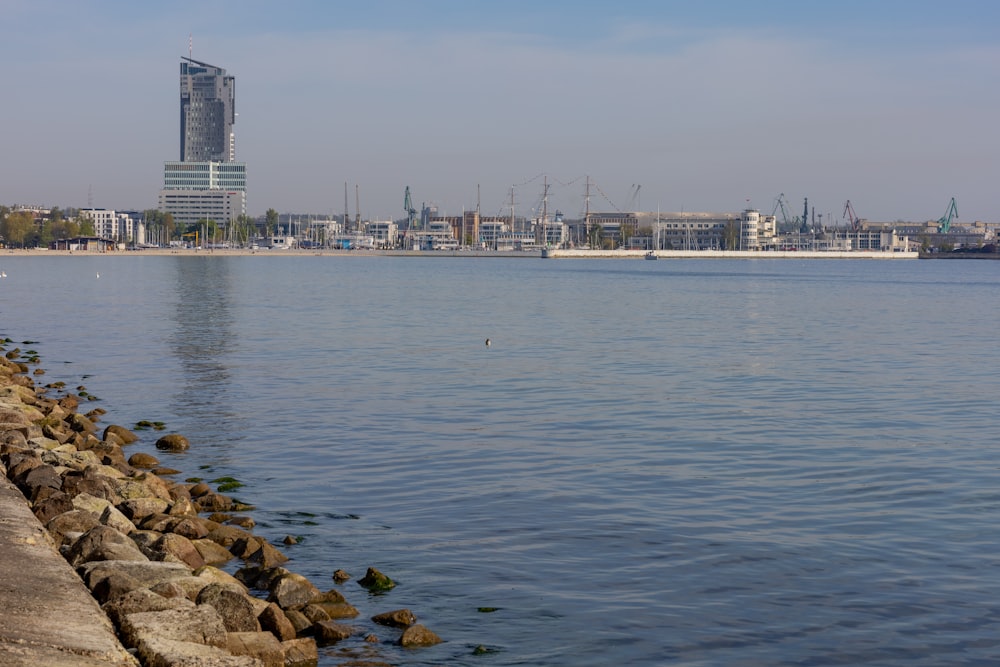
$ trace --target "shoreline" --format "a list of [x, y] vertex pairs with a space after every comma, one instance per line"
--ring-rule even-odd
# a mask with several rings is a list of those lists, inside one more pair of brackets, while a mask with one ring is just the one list
[[[258, 249], [229, 248], [221, 249], [148, 248], [140, 250], [110, 251], [94, 251], [35, 249], [7, 249], [6, 254], [13, 256], [56, 257], [125, 257], [148, 256], [263, 257], [334, 257], [347, 258], [370, 257], [435, 258], [445, 257], [456, 258], [592, 259], [645, 260], [648, 250], [609, 250], [553, 249], [524, 251], [444, 250], [355, 249], [351, 250], [325, 249]], [[662, 260], [703, 259], [739, 259], [762, 260], [790, 259], [907, 260], [939, 257], [922, 255], [916, 251], [899, 252], [885, 251], [735, 251], [713, 250], [661, 250], [655, 252], [656, 258]]]
[[[286, 567], [291, 558], [254, 532], [253, 507], [243, 504], [196, 477], [178, 481], [184, 473], [164, 465], [157, 456], [139, 451], [126, 458], [127, 447], [154, 438], [156, 454], [187, 450], [189, 441], [180, 434], [144, 436], [118, 424], [99, 427], [104, 408], [85, 409], [94, 398], [81, 386], [72, 391], [61, 383], [35, 384], [45, 373], [34, 350], [21, 348], [8, 338], [0, 342], [0, 467], [0, 506], [8, 520], [0, 523], [0, 558], [10, 566], [0, 569], [0, 661], [5, 664], [118, 665], [122, 666], [198, 664], [316, 666], [320, 647], [337, 644], [338, 654], [392, 661], [379, 646], [429, 647], [442, 641], [407, 609], [393, 609], [362, 620], [340, 590], [352, 577], [340, 570], [331, 573], [334, 587], [325, 591]], [[365, 576], [355, 581], [361, 594], [386, 593], [395, 583], [371, 566]], [[12, 563], [29, 559], [38, 564], [29, 578]], [[287, 535], [286, 546], [297, 541]]]

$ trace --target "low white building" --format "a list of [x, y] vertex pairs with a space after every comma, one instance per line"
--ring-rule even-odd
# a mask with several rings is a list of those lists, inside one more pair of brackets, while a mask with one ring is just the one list
[[145, 243], [145, 227], [141, 218], [141, 214], [133, 214], [106, 209], [89, 208], [80, 210], [80, 215], [89, 219], [93, 224], [95, 236], [102, 238], [115, 240], [119, 244], [131, 243], [138, 244]]

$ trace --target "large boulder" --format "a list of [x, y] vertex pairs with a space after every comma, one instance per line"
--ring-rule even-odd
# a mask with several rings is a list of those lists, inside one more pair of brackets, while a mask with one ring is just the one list
[[393, 610], [395, 611], [386, 612], [373, 616], [371, 620], [378, 624], [392, 627], [403, 628], [408, 627], [416, 623], [417, 617], [408, 609]]
[[227, 650], [235, 656], [248, 656], [258, 659], [264, 667], [285, 667], [285, 656], [280, 642], [275, 636], [268, 632], [254, 631], [256, 632], [230, 632], [228, 636]]
[[189, 539], [175, 533], [165, 533], [154, 545], [154, 549], [163, 555], [157, 560], [170, 560], [174, 558], [188, 566], [193, 570], [204, 566], [205, 562], [200, 553]]
[[109, 526], [99, 525], [86, 532], [72, 544], [66, 559], [75, 567], [87, 562], [98, 561], [144, 561], [149, 560], [128, 536]]
[[192, 609], [170, 609], [161, 611], [133, 613], [126, 615], [119, 629], [126, 645], [132, 647], [137, 647], [141, 641], [152, 639], [165, 639], [202, 644], [219, 647], [225, 647], [227, 642], [225, 626], [218, 612], [211, 605], [199, 605]]
[[437, 634], [420, 624], [415, 624], [407, 628], [403, 633], [399, 641], [401, 646], [413, 648], [418, 647], [425, 647], [438, 644], [443, 641]]
[[260, 613], [257, 620], [260, 623], [261, 629], [272, 632], [279, 640], [284, 641], [290, 640], [296, 637], [296, 630], [284, 611], [276, 603], [268, 603], [266, 608]]
[[164, 611], [170, 609], [194, 609], [196, 605], [185, 597], [168, 597], [158, 594], [147, 588], [137, 588], [118, 596], [110, 598], [102, 607], [116, 625], [121, 623], [126, 615], [143, 612]]
[[189, 440], [185, 436], [178, 434], [169, 434], [163, 436], [156, 441], [155, 446], [158, 450], [177, 452], [184, 451], [190, 448]]
[[206, 586], [198, 595], [196, 600], [197, 604], [208, 604], [215, 608], [219, 614], [227, 631], [231, 633], [236, 632], [256, 633], [262, 629], [257, 619], [254, 607], [246, 594], [234, 590], [225, 584], [214, 583]]
[[267, 602], [274, 602], [284, 609], [307, 604], [313, 599], [321, 595], [321, 591], [306, 578], [296, 573], [288, 573], [272, 581]]
[[120, 425], [112, 424], [105, 428], [102, 438], [104, 440], [108, 440], [109, 436], [115, 436], [120, 442], [120, 444], [131, 444], [139, 440], [139, 437], [132, 431]]
[[145, 636], [138, 645], [136, 653], [144, 666], [151, 667], [261, 667], [261, 661], [251, 656], [236, 656], [225, 649], [196, 642], [177, 640], [154, 636]]

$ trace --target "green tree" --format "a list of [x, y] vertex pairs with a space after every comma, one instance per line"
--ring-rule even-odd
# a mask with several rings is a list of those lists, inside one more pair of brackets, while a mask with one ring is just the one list
[[721, 241], [723, 250], [738, 250], [740, 242], [740, 223], [735, 220], [728, 220], [723, 229]]
[[588, 232], [588, 243], [591, 249], [598, 249], [603, 247], [604, 233], [603, 226], [599, 224], [593, 224]]
[[24, 211], [9, 213], [4, 217], [1, 232], [9, 245], [23, 247], [25, 243], [31, 236], [35, 229], [34, 219], [31, 213]]
[[268, 208], [265, 214], [265, 236], [271, 236], [276, 231], [279, 221], [279, 214], [274, 208]]
[[620, 227], [621, 244], [624, 248], [627, 246], [630, 240], [636, 233], [637, 224], [633, 221], [629, 220], [622, 223]]
[[84, 236], [95, 236], [96, 232], [93, 220], [89, 217], [78, 212], [74, 222], [78, 225], [79, 235]]

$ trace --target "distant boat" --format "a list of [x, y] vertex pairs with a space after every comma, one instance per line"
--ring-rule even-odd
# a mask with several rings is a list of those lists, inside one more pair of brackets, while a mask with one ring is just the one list
[[650, 250], [645, 254], [644, 259], [649, 260], [656, 260], [659, 258], [654, 250]]

